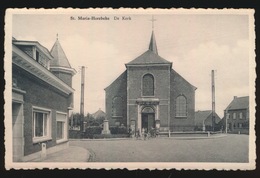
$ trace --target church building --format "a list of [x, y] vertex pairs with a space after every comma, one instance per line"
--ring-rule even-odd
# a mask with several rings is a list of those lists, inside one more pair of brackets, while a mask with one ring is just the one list
[[172, 68], [172, 62], [168, 61], [160, 56], [159, 55], [157, 48], [154, 32], [152, 32], [148, 50], [133, 60], [126, 64], [126, 70], [114, 81], [107, 87], [105, 88], [106, 98], [106, 113], [110, 126], [120, 125], [124, 125], [137, 131], [143, 128], [147, 129], [148, 131], [152, 128], [157, 128], [161, 131], [189, 131], [194, 130], [195, 123], [195, 92], [196, 88], [186, 80]]

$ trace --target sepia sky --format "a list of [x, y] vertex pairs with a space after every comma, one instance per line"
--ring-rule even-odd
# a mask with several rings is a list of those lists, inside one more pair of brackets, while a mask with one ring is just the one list
[[[151, 18], [152, 14], [126, 14], [122, 15], [118, 14], [72, 14], [55, 14], [31, 15], [25, 14], [13, 15], [13, 27], [12, 35], [18, 40], [30, 40], [37, 41], [50, 50], [56, 40], [57, 33], [61, 45], [67, 56], [72, 67], [79, 71], [73, 78], [73, 88], [75, 89], [74, 100], [74, 112], [79, 112], [80, 104], [80, 76], [79, 66], [83, 65], [87, 67], [85, 81], [85, 113], [93, 113], [100, 108], [105, 111], [105, 93], [104, 88], [114, 81], [126, 68], [124, 64], [129, 62], [137, 57], [147, 50], [150, 39], [152, 29]], [[197, 88], [195, 96], [195, 102], [196, 110], [211, 110], [211, 70], [216, 70], [215, 74], [216, 96], [216, 112], [221, 118], [223, 115], [223, 111], [235, 96], [249, 96], [249, 22], [248, 15], [216, 14], [174, 14], [154, 14], [155, 21], [154, 26], [155, 36], [159, 55], [165, 59], [173, 63], [172, 68], [176, 71]], [[108, 17], [111, 20], [70, 20], [71, 16], [75, 17], [82, 16]], [[122, 16], [130, 17], [132, 20], [122, 20]], [[116, 15], [120, 20], [113, 20]]]

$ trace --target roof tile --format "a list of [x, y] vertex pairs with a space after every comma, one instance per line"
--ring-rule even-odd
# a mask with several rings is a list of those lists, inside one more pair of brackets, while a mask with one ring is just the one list
[[147, 50], [147, 51], [138, 57], [126, 64], [128, 65], [132, 65], [149, 64], [172, 64], [172, 63], [164, 59], [155, 53], [150, 50]]
[[234, 98], [231, 103], [230, 103], [226, 109], [227, 111], [227, 109], [230, 110], [247, 109], [249, 106], [249, 96], [246, 96], [242, 97], [234, 97]]

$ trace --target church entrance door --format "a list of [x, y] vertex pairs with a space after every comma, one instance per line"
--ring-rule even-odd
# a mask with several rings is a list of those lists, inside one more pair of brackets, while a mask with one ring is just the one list
[[151, 128], [155, 128], [155, 118], [154, 116], [156, 115], [152, 114], [142, 114], [142, 128], [143, 128], [149, 132], [151, 129]]

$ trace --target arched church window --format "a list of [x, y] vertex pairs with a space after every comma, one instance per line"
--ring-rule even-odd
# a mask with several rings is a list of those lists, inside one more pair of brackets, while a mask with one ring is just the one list
[[143, 79], [142, 86], [143, 84], [142, 88], [143, 92], [143, 96], [154, 96], [154, 79], [153, 75], [149, 74], [147, 74], [143, 76]]
[[112, 116], [115, 117], [122, 117], [123, 115], [123, 101], [122, 97], [117, 96], [113, 98], [112, 105]]
[[187, 102], [185, 96], [181, 95], [177, 97], [176, 100], [176, 117], [187, 117]]

